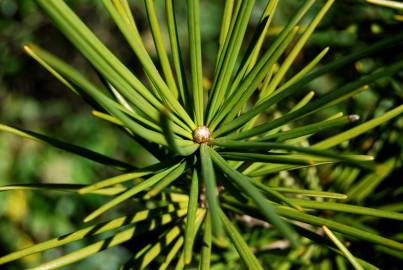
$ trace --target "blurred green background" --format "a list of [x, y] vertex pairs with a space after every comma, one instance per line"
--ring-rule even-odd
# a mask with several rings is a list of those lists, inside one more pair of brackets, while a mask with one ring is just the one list
[[[96, 80], [96, 75], [85, 61], [42, 13], [32, 0], [0, 0], [0, 122], [43, 133], [143, 166], [154, 161], [152, 157], [145, 155], [141, 147], [120, 131], [91, 116], [91, 108], [50, 75], [38, 64], [23, 53], [21, 45], [27, 42], [34, 42], [55, 53]], [[82, 218], [104, 199], [94, 196], [83, 197], [57, 192], [52, 193], [28, 192], [0, 193], [0, 254], [8, 253], [24, 246], [64, 234], [79, 228]], [[294, 74], [326, 46], [331, 48], [323, 63], [329, 62], [366, 46], [374, 42], [402, 31], [403, 23], [395, 20], [396, 11], [369, 5], [359, 0], [338, 0], [298, 58], [289, 75]], [[8, 134], [0, 133], [0, 185], [12, 183], [76, 183], [87, 184], [115, 174], [113, 170], [35, 142], [19, 138]], [[395, 169], [377, 188], [377, 193], [361, 203], [372, 206], [382, 203], [401, 203], [403, 195], [402, 181], [403, 139], [403, 117], [401, 116], [344, 146], [348, 151], [373, 154], [381, 163], [394, 157]], [[327, 111], [326, 116], [338, 111], [358, 114], [364, 119], [371, 118], [403, 103], [403, 72], [396, 76], [382, 80], [370, 86], [370, 90], [355, 97], [342, 105]], [[68, 2], [105, 43], [135, 72], [140, 69], [135, 58], [106, 13], [100, 1], [76, 0]], [[333, 87], [355, 79], [403, 56], [401, 48], [395, 48], [361, 60], [339, 71], [325, 76], [311, 83], [310, 87], [320, 95]], [[207, 78], [211, 78], [223, 1], [202, 1], [201, 8], [204, 70]], [[116, 269], [119, 262], [125, 261], [129, 251], [124, 247], [116, 247], [66, 269]], [[298, 5], [299, 0], [281, 0], [268, 41], [278, 32]], [[56, 257], [83, 244], [78, 243], [44, 253], [43, 258], [38, 255], [28, 257], [18, 264], [8, 265], [5, 269], [23, 269], [42, 260]], [[136, 20], [150, 51], [154, 51], [151, 35], [148, 29], [142, 1], [131, 1]], [[380, 232], [403, 232], [402, 224], [394, 223], [377, 224]], [[250, 26], [251, 31], [256, 26], [266, 1], [258, 1]], [[184, 1], [176, 0], [179, 20], [185, 24]], [[400, 269], [401, 261], [391, 256], [386, 269]], [[373, 257], [372, 250], [365, 254], [365, 247], [361, 247], [364, 257]], [[164, 16], [162, 0], [155, 3], [161, 7], [160, 17]], [[319, 183], [326, 189], [326, 180]], [[293, 106], [291, 100], [283, 106]], [[186, 38], [185, 33], [181, 33], [182, 39]]]

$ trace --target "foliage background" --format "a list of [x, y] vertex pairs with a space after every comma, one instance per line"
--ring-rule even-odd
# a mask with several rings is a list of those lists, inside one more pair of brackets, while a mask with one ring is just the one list
[[[154, 161], [152, 157], [145, 155], [140, 146], [134, 143], [119, 131], [90, 116], [90, 108], [21, 51], [21, 43], [32, 41], [54, 52], [94, 78], [89, 66], [37, 8], [33, 0], [0, 0], [0, 122], [42, 132], [106, 154], [110, 154], [140, 165], [150, 164]], [[98, 205], [101, 199], [95, 196], [80, 197], [59, 192], [51, 193], [9, 192], [0, 194], [0, 254], [4, 254], [35, 242], [42, 241], [72, 231], [78, 227], [83, 217]], [[398, 22], [392, 17], [397, 12], [384, 8], [371, 6], [360, 0], [337, 1], [299, 57], [291, 72], [296, 71], [328, 45], [332, 49], [322, 62], [328, 62], [340, 56], [357, 50], [382, 38], [396, 34], [402, 29], [402, 22]], [[0, 134], [0, 184], [37, 182], [90, 183], [114, 174], [114, 170], [106, 170], [102, 166], [37, 143], [7, 134]], [[380, 163], [393, 157], [397, 160], [394, 170], [364, 203], [369, 206], [394, 203], [403, 211], [403, 188], [401, 184], [403, 155], [403, 115], [344, 146], [351, 151], [374, 154]], [[370, 89], [333, 110], [358, 114], [364, 119], [371, 118], [403, 103], [403, 76], [402, 72], [393, 78], [385, 79], [371, 85]], [[79, 14], [112, 50], [134, 70], [138, 69], [135, 58], [115, 28], [99, 1], [75, 0], [69, 2]], [[352, 80], [402, 56], [402, 49], [395, 48], [359, 61], [352, 65], [314, 81], [310, 85], [318, 94], [322, 93], [343, 82]], [[201, 11], [204, 68], [208, 75], [214, 62], [213, 57], [221, 19], [219, 15], [222, 8], [222, 0], [202, 1]], [[66, 269], [115, 269], [117, 264], [124, 261], [128, 253], [126, 247], [116, 247]], [[363, 257], [374, 263], [381, 261], [386, 264], [384, 269], [402, 269], [402, 261], [392, 256], [384, 255], [366, 246], [358, 247]], [[142, 1], [132, 1], [136, 17], [144, 39], [152, 51], [152, 37], [148, 31]], [[280, 29], [299, 1], [295, 0], [282, 0], [273, 23]], [[403, 232], [403, 225], [396, 222], [377, 223], [377, 230], [386, 235]], [[10, 265], [8, 269], [20, 269], [41, 259], [39, 255], [26, 258], [21, 265]], [[253, 29], [260, 15], [259, 8], [263, 8], [264, 1], [259, 1], [249, 28]], [[44, 253], [44, 259], [54, 258], [68, 250], [61, 248]], [[318, 184], [326, 188], [326, 179], [320, 179]], [[80, 244], [74, 244], [67, 247], [75, 250]]]

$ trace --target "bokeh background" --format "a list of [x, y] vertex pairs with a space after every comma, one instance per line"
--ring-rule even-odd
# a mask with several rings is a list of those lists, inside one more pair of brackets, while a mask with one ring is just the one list
[[[91, 116], [91, 108], [55, 79], [38, 64], [23, 53], [21, 46], [27, 42], [34, 42], [55, 53], [95, 80], [96, 76], [87, 63], [41, 12], [32, 0], [0, 0], [0, 122], [43, 133], [143, 166], [156, 161], [151, 157], [145, 154], [141, 147], [120, 131]], [[5, 254], [31, 244], [64, 234], [79, 228], [82, 218], [104, 199], [94, 196], [81, 197], [60, 192], [14, 192], [0, 193], [0, 254]], [[395, 19], [397, 11], [369, 5], [361, 0], [339, 0], [334, 6], [298, 58], [289, 75], [296, 72], [326, 46], [331, 48], [323, 63], [329, 62], [403, 30], [403, 23]], [[0, 132], [0, 186], [12, 183], [74, 183], [87, 184], [112, 175], [117, 172], [84, 159], [35, 142]], [[379, 164], [393, 159], [393, 170], [382, 180], [373, 193], [360, 203], [371, 206], [393, 203], [398, 211], [403, 211], [402, 161], [403, 157], [403, 117], [401, 116], [344, 146], [349, 151], [376, 155]], [[370, 90], [357, 96], [337, 107], [323, 113], [329, 116], [337, 111], [359, 114], [363, 120], [377, 116], [394, 107], [403, 103], [403, 72], [391, 78], [383, 79], [370, 86]], [[70, 0], [70, 5], [110, 48], [135, 72], [139, 69], [136, 59], [103, 8], [100, 0]], [[355, 79], [402, 57], [402, 48], [394, 48], [371, 56], [312, 82], [309, 86], [320, 95], [333, 87]], [[203, 49], [203, 66], [207, 83], [211, 76], [221, 19], [220, 15], [224, 0], [202, 1], [201, 10]], [[114, 269], [130, 255], [126, 247], [115, 247], [67, 269]], [[386, 255], [363, 245], [357, 249], [374, 264], [381, 259], [387, 269], [402, 269], [402, 254]], [[34, 255], [1, 269], [20, 269], [60, 255], [85, 243], [75, 243], [64, 248], [58, 248], [40, 255]], [[268, 40], [275, 36], [298, 5], [299, 0], [281, 0]], [[154, 52], [151, 34], [149, 33], [142, 0], [131, 1], [136, 20], [149, 51]], [[376, 224], [378, 232], [387, 234], [397, 233], [403, 239], [402, 224], [390, 222]], [[252, 31], [257, 23], [265, 1], [259, 0], [257, 4], [249, 27]], [[179, 21], [186, 22], [184, 1], [176, 0]], [[327, 181], [319, 177], [317, 184], [326, 189]], [[163, 18], [163, 0], [157, 0], [157, 5]], [[293, 99], [282, 106], [292, 106]], [[186, 40], [186, 33], [182, 32], [182, 39]]]

